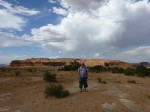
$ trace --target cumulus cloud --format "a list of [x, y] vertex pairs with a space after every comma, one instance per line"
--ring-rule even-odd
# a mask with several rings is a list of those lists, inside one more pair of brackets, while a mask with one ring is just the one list
[[63, 26], [59, 26], [59, 25], [54, 26], [50, 24], [49, 25], [41, 27], [42, 28], [36, 29], [37, 28], [32, 29], [32, 33], [31, 31], [32, 35], [31, 40], [36, 42], [40, 42], [39, 43], [43, 45], [41, 46], [50, 47], [48, 46], [59, 48], [57, 49], [73, 50], [74, 48], [74, 44], [72, 44], [72, 41], [74, 41], [70, 38], [66, 36], [65, 32], [66, 31], [62, 29], [64, 29]]
[[63, 7], [71, 6], [67, 16], [63, 18], [60, 24], [56, 25], [49, 24], [40, 28], [36, 28], [32, 30], [31, 40], [41, 43], [44, 47], [51, 48], [58, 51], [63, 50], [64, 55], [68, 56], [77, 57], [85, 56], [86, 57], [95, 57], [100, 56], [106, 58], [113, 58], [120, 56], [118, 59], [123, 59], [120, 54], [123, 49], [125, 50], [130, 48], [134, 48], [145, 45], [150, 43], [150, 37], [149, 39], [150, 33], [149, 31], [150, 27], [150, 20], [149, 22], [150, 14], [150, 3], [146, 0], [139, 1], [129, 0], [94, 0], [88, 2], [84, 0], [61, 0], [60, 2]]
[[61, 8], [53, 7], [52, 10], [53, 13], [64, 16], [67, 16], [68, 12], [66, 9]]

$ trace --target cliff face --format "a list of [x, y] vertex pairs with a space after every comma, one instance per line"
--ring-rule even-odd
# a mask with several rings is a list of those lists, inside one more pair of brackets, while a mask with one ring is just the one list
[[30, 58], [32, 59], [19, 60], [15, 60], [11, 61], [10, 66], [62, 66], [67, 65], [71, 62], [72, 62], [76, 61], [80, 63], [84, 62], [86, 65], [87, 66], [91, 66], [100, 65], [112, 67], [128, 67], [131, 65], [125, 62], [114, 60], [110, 60], [94, 59], [73, 59], [67, 58], [69, 59], [65, 58], [54, 59], [42, 58]]
[[30, 59], [20, 60], [15, 60], [11, 61], [10, 66], [64, 66], [65, 64], [65, 62], [60, 60], [55, 59], [57, 60], [52, 59], [40, 58], [34, 58]]

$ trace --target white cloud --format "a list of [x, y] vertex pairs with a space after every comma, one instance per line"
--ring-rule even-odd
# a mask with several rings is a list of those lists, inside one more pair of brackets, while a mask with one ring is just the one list
[[101, 53], [95, 53], [94, 56], [94, 58], [102, 58], [100, 54]]
[[134, 62], [132, 63], [137, 62], [147, 61], [150, 62], [150, 57], [149, 59], [150, 53], [150, 46], [145, 46], [143, 47], [138, 47], [131, 50], [130, 50], [123, 52], [113, 55], [113, 58], [118, 59], [116, 58], [121, 58], [119, 59], [124, 60], [128, 62]]
[[16, 2], [18, 5], [19, 3], [19, 1], [15, 0], [13, 1]]
[[146, 46], [142, 47], [139, 47], [132, 50], [131, 50], [124, 52], [122, 53], [124, 54], [135, 55], [139, 54], [137, 55], [141, 54], [145, 54], [150, 55], [150, 46]]
[[[34, 15], [36, 15], [40, 13], [40, 12], [36, 10], [32, 9], [29, 9], [21, 6], [18, 6], [14, 7], [14, 9], [13, 13], [29, 16]], [[10, 10], [12, 10], [11, 8]]]
[[26, 21], [22, 18], [16, 15], [14, 15], [10, 13], [5, 10], [0, 10], [0, 28], [5, 29], [15, 29], [20, 31], [21, 29], [22, 31], [22, 27], [25, 25]]
[[[73, 40], [66, 36], [65, 33], [63, 26], [62, 27], [58, 25], [59, 26], [54, 26], [50, 24], [49, 25], [41, 27], [42, 28], [36, 29], [32, 29], [32, 36], [31, 40], [34, 41], [38, 42], [42, 44], [42, 46], [46, 47], [50, 46], [55, 47], [59, 49], [71, 50], [74, 49], [74, 44], [72, 44], [72, 42]], [[68, 46], [69, 44], [69, 48]]]
[[40, 12], [34, 9], [29, 9], [22, 6], [15, 6], [9, 3], [4, 1], [5, 0], [0, 0], [0, 5], [4, 7], [9, 13], [18, 14], [29, 16], [39, 14], [37, 13], [41, 13]]
[[33, 9], [29, 9], [22, 6], [15, 6], [9, 3], [4, 1], [5, 0], [0, 0], [0, 7], [1, 5], [0, 14], [0, 28], [3, 29], [11, 29], [21, 31], [22, 29], [25, 25], [27, 21], [26, 19], [21, 16], [23, 15], [28, 16], [35, 15], [39, 13], [39, 11]]
[[98, 8], [108, 2], [110, 0], [48, 0], [49, 3], [53, 3], [60, 4], [63, 8], [67, 9], [71, 9], [69, 10], [74, 12], [78, 11], [83, 12], [88, 12], [88, 13], [92, 10], [94, 10]]
[[60, 3], [63, 7], [68, 8], [70, 7], [70, 10], [73, 11], [88, 12], [92, 11], [90, 10], [95, 10], [99, 8], [101, 6], [105, 4], [108, 0], [61, 0]]
[[10, 33], [2, 32], [0, 32], [0, 41], [1, 39], [0, 43], [0, 47], [6, 47], [19, 46], [30, 44], [33, 43], [31, 42], [25, 38], [17, 37], [17, 36]]
[[[78, 1], [72, 0], [62, 0], [61, 3], [63, 2], [71, 6], [69, 10], [68, 15], [62, 19], [61, 23], [57, 25], [53, 25], [49, 24], [40, 28], [32, 29], [32, 36], [31, 40], [41, 43], [45, 47], [50, 48], [54, 50], [64, 50], [63, 55], [75, 57], [80, 57], [84, 55], [86, 57], [93, 57], [97, 54], [102, 54], [99, 56], [106, 58], [116, 58], [114, 53], [118, 53], [123, 50], [139, 46], [143, 46], [150, 43], [150, 37], [149, 39], [150, 33], [149, 31], [150, 27], [150, 20], [149, 22], [150, 14], [150, 3], [146, 0], [135, 2], [132, 0], [110, 0], [106, 2], [103, 0], [98, 0], [90, 1], [86, 3], [82, 0], [81, 1], [77, 0]], [[126, 57], [122, 58], [122, 56], [118, 54], [118, 59], [126, 60]], [[75, 6], [71, 5], [75, 3]], [[135, 60], [139, 60], [136, 57]], [[88, 5], [91, 3], [93, 5]]]
[[54, 7], [52, 8], [52, 12], [58, 14], [58, 15], [67, 16], [68, 13], [66, 9]]
[[58, 1], [56, 0], [48, 0], [49, 3], [56, 3]]

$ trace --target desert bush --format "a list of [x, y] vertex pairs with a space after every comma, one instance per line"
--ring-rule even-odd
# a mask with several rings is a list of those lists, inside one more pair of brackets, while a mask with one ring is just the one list
[[98, 82], [100, 83], [107, 84], [107, 82], [106, 81], [101, 79], [102, 78], [97, 78]]
[[129, 80], [126, 82], [131, 83], [132, 83], [136, 84], [136, 81], [134, 80]]
[[150, 95], [146, 95], [147, 98], [150, 99]]
[[17, 70], [16, 72], [15, 70], [15, 75], [18, 76], [21, 74], [21, 71]]
[[44, 73], [44, 78], [43, 79], [48, 82], [57, 82], [56, 76], [57, 75], [53, 73], [53, 74], [47, 71], [47, 72]]
[[89, 67], [89, 71], [99, 73], [99, 72], [103, 72], [107, 70], [106, 68], [100, 65], [95, 66]]
[[128, 68], [124, 70], [124, 74], [128, 76], [134, 76], [135, 72], [135, 70], [131, 68]]
[[57, 98], [64, 98], [70, 95], [69, 91], [68, 90], [64, 90], [64, 87], [61, 85], [51, 85], [47, 87], [46, 87], [44, 92], [48, 98], [48, 96], [55, 96]]
[[79, 63], [76, 61], [72, 62], [71, 61], [69, 65], [66, 65], [62, 68], [59, 70], [68, 71], [75, 71], [80, 67], [80, 63]]
[[111, 69], [108, 71], [111, 71], [113, 73], [124, 73], [124, 69], [119, 67], [113, 67], [108, 69]]
[[4, 68], [0, 68], [0, 69], [2, 72], [6, 72], [8, 70]]
[[137, 76], [141, 77], [150, 76], [150, 72], [148, 68], [147, 68], [142, 65], [138, 65], [135, 69], [135, 74], [136, 72]]
[[28, 68], [27, 71], [30, 72], [36, 72], [36, 68]]

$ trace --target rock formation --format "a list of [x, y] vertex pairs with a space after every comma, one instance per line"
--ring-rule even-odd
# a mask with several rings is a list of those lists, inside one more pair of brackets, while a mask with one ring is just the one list
[[10, 66], [60, 66], [69, 65], [71, 61], [72, 62], [74, 62], [75, 61], [81, 63], [83, 62], [88, 66], [102, 65], [108, 67], [128, 67], [131, 65], [129, 64], [128, 63], [117, 60], [111, 60], [95, 59], [80, 59], [64, 58], [53, 59], [45, 58], [30, 58], [32, 59], [19, 60], [15, 60], [11, 61]]

